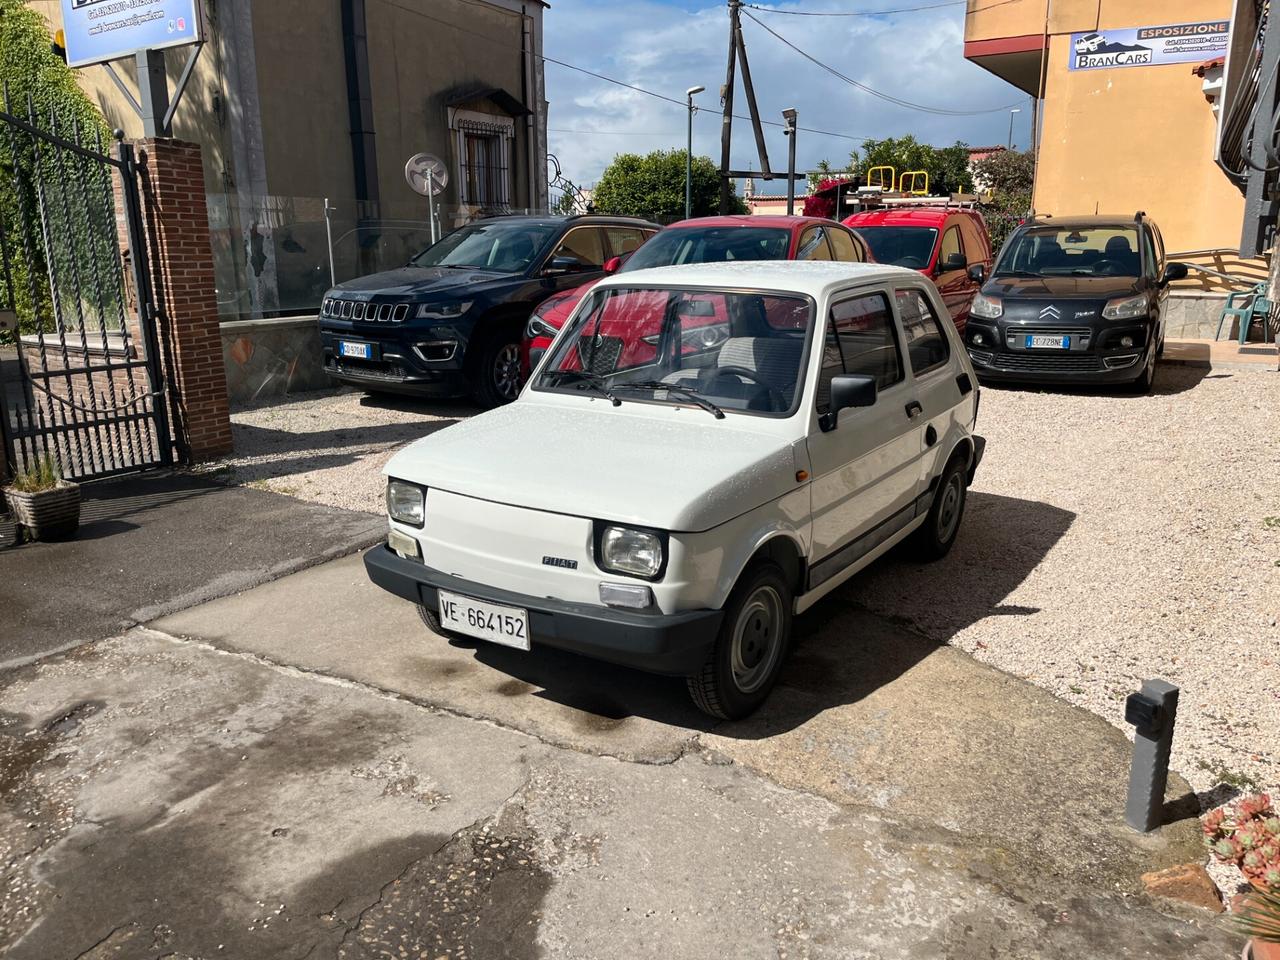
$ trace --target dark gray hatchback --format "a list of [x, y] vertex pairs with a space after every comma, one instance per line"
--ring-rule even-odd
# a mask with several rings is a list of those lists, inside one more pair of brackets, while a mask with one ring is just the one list
[[974, 300], [965, 334], [966, 346], [980, 379], [1058, 384], [1126, 384], [1141, 392], [1149, 391], [1158, 357], [1163, 349], [1168, 284], [1188, 275], [1185, 264], [1166, 261], [1162, 238], [1156, 225], [1141, 212], [1130, 218], [1110, 216], [1034, 219], [1017, 228], [1005, 244], [989, 279], [976, 267], [973, 276], [984, 283]]

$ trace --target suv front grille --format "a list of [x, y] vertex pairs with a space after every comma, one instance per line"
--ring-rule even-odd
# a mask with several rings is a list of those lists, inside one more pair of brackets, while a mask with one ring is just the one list
[[968, 352], [974, 362], [997, 369], [1034, 372], [1046, 372], [1077, 373], [1101, 371], [1105, 368], [1102, 359], [1096, 354], [1062, 352], [1046, 354], [1026, 352], [1012, 352], [995, 354], [991, 351], [970, 348]]
[[623, 346], [623, 338], [601, 335], [594, 337], [594, 350], [593, 339], [585, 336], [579, 340], [578, 350], [584, 366], [593, 374], [606, 375], [613, 373], [617, 366]]
[[321, 306], [320, 317], [357, 320], [367, 322], [404, 322], [409, 317], [409, 303], [376, 303], [364, 301], [356, 301], [338, 298], [325, 298]]

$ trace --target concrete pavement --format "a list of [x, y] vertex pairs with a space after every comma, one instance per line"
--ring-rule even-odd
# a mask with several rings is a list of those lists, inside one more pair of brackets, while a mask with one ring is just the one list
[[[1, 695], [0, 847], [6, 867], [0, 894], [0, 951], [15, 960], [68, 958], [535, 957], [951, 958], [1224, 957], [1239, 946], [1212, 918], [1174, 916], [1123, 890], [1052, 875], [992, 838], [976, 838], [912, 811], [841, 802], [774, 782], [699, 740], [668, 761], [625, 761], [597, 754], [586, 739], [570, 750], [520, 731], [425, 706], [366, 687], [139, 629], [9, 673]], [[992, 811], [1004, 823], [1043, 814], [1041, 810]]]

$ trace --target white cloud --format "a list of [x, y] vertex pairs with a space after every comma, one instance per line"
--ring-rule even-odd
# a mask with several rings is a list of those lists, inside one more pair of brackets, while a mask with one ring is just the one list
[[[550, 56], [682, 101], [687, 87], [703, 84], [708, 90], [695, 100], [703, 108], [694, 125], [694, 151], [719, 159], [719, 92], [727, 57], [728, 16], [725, 5], [714, 2], [692, 12], [655, 0], [630, 0], [626, 4], [593, 0], [557, 0], [545, 16], [545, 52]], [[746, 9], [800, 48], [852, 78], [901, 99], [952, 109], [983, 109], [1026, 99], [1024, 94], [963, 59], [963, 5], [884, 17], [800, 17]], [[762, 119], [779, 121], [782, 108], [797, 107], [801, 126], [850, 135], [879, 138], [907, 134], [942, 146], [961, 139], [972, 144], [1003, 143], [1008, 135], [1008, 113], [967, 117], [935, 116], [894, 105], [861, 92], [801, 57], [744, 16], [743, 29]], [[570, 178], [586, 184], [595, 180], [615, 154], [684, 146], [686, 132], [684, 108], [550, 63], [546, 64], [551, 149]], [[826, 158], [840, 168], [858, 142], [800, 132], [797, 165], [803, 170]], [[734, 121], [732, 166], [758, 168], [750, 123]], [[771, 166], [785, 170], [787, 143], [779, 127], [765, 128]], [[849, 10], [850, 3], [776, 3], [782, 9]], [[1029, 111], [1023, 102], [1014, 137], [1024, 146], [1028, 140]], [[746, 116], [747, 108], [739, 75], [734, 112]]]

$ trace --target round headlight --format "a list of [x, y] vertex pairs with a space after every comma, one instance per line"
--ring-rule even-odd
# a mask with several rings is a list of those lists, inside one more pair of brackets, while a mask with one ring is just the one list
[[601, 534], [601, 564], [605, 569], [647, 578], [655, 577], [663, 567], [663, 548], [661, 539], [656, 533], [615, 526], [607, 526]]
[[975, 333], [972, 338], [972, 342], [976, 345], [982, 346], [985, 342], [985, 336], [981, 333]]

